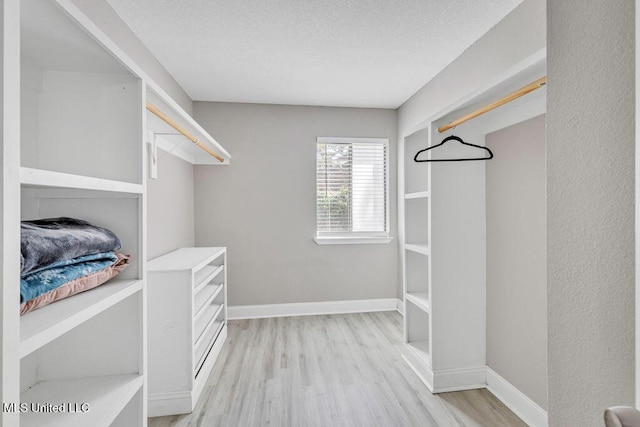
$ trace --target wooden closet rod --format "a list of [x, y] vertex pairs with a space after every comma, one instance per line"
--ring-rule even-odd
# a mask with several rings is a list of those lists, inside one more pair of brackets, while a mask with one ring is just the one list
[[507, 95], [499, 100], [478, 109], [445, 125], [439, 127], [437, 132], [442, 133], [461, 124], [477, 117], [494, 109], [514, 100], [535, 90], [545, 85], [547, 81], [546, 75], [545, 76]]
[[217, 159], [219, 161], [223, 163], [225, 159], [217, 153], [215, 152], [199, 141], [199, 139], [195, 137], [173, 120], [161, 111], [151, 103], [147, 102], [146, 105], [146, 109], [152, 113], [172, 127], [177, 131], [199, 147], [210, 155]]

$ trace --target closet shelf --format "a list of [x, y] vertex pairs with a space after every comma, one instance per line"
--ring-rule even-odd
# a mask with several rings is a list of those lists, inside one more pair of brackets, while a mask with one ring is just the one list
[[[196, 334], [194, 342], [194, 347], [199, 347], [204, 342], [206, 342], [205, 338], [210, 331], [217, 322], [218, 319], [224, 308], [224, 303], [219, 305], [211, 305], [206, 308], [203, 312], [207, 313], [207, 316], [202, 316], [202, 320], [206, 320], [208, 322], [200, 330], [196, 330]], [[194, 317], [194, 319], [196, 322], [196, 328], [199, 328], [200, 321]]]
[[116, 279], [96, 288], [56, 302], [26, 314], [20, 318], [20, 342], [19, 353], [22, 358], [86, 321], [142, 289], [142, 280], [120, 280]]
[[148, 271], [172, 271], [189, 270], [193, 272], [200, 271], [207, 267], [208, 263], [221, 255], [225, 252], [226, 248], [222, 247], [213, 248], [209, 247], [195, 247], [191, 248], [181, 248], [171, 252], [171, 256], [162, 256], [148, 262]]
[[[172, 99], [165, 93], [150, 86], [147, 92], [147, 101], [160, 111], [198, 142], [204, 149], [185, 136], [151, 111], [146, 112], [147, 131], [156, 134], [156, 143], [158, 147], [193, 164], [200, 165], [228, 165], [230, 160], [231, 156], [218, 142]], [[221, 162], [206, 151], [211, 151], [225, 159]]]
[[139, 184], [103, 179], [86, 176], [24, 167], [20, 167], [20, 181], [23, 186], [42, 187], [67, 188], [74, 189], [95, 190], [124, 193], [139, 194], [143, 194], [143, 186]]
[[207, 284], [221, 273], [224, 267], [223, 265], [217, 266], [207, 265], [195, 273], [195, 281], [196, 285], [195, 292], [197, 293], [201, 288]]
[[[60, 413], [42, 412], [26, 412], [20, 415], [20, 425], [24, 427], [44, 427], [51, 426], [80, 427], [87, 426], [106, 427], [112, 424], [122, 410], [142, 387], [144, 381], [143, 376], [136, 374], [107, 376], [45, 381], [41, 382], [21, 394], [21, 403], [36, 403], [43, 404], [50, 403], [56, 405], [71, 403], [71, 407], [65, 412]], [[80, 403], [89, 403], [88, 411], [80, 412]], [[74, 409], [78, 412], [68, 412]], [[73, 406], [77, 401], [78, 407]]]
[[424, 292], [425, 293], [406, 293], [406, 300], [410, 302], [419, 308], [427, 313], [430, 313], [430, 302], [428, 298], [428, 293]]
[[430, 250], [428, 245], [426, 244], [405, 244], [405, 249], [411, 251], [425, 255], [430, 255]]
[[413, 199], [428, 198], [429, 196], [429, 191], [421, 191], [419, 192], [406, 193], [405, 195], [405, 198], [406, 200]]
[[223, 289], [224, 285], [220, 284], [220, 285], [211, 284], [209, 289], [206, 290], [206, 292], [194, 293], [194, 307], [195, 313], [194, 318], [197, 319], [200, 317], [205, 310], [207, 306], [211, 305], [212, 303], [218, 296]]

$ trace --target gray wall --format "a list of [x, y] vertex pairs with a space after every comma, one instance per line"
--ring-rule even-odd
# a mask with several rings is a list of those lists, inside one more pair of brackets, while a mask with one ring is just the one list
[[163, 151], [158, 149], [158, 179], [148, 179], [147, 203], [148, 207], [148, 246], [147, 255], [148, 259], [152, 259], [181, 247], [189, 247], [194, 245], [194, 166], [187, 162]]
[[231, 167], [195, 166], [196, 245], [226, 245], [228, 249], [229, 305], [244, 305], [382, 298], [395, 298], [397, 287], [397, 240], [382, 245], [318, 245], [312, 240], [316, 230], [316, 160], [315, 141], [318, 136], [385, 137], [390, 138], [391, 150], [390, 190], [392, 235], [396, 237], [396, 112], [392, 110], [212, 103], [196, 102], [194, 106], [196, 120], [205, 128], [215, 133], [233, 155]]
[[602, 412], [609, 405], [634, 405], [634, 158], [635, 71], [634, 66], [634, 1], [549, 2], [548, 55], [547, 158], [549, 415], [551, 426], [602, 426]]
[[495, 154], [494, 159], [486, 163], [487, 307], [487, 365], [543, 408], [547, 409], [547, 319], [546, 264], [545, 119], [543, 115], [487, 135], [486, 144]]

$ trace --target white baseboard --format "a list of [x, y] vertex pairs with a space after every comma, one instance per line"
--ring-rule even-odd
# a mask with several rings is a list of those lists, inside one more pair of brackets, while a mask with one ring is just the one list
[[190, 391], [182, 391], [178, 392], [171, 392], [156, 394], [148, 394], [148, 417], [154, 417], [181, 414], [189, 414], [192, 410], [192, 395]]
[[227, 312], [229, 320], [278, 317], [297, 316], [333, 314], [385, 311], [394, 311], [398, 309], [398, 300], [395, 298], [385, 298], [381, 299], [354, 300], [300, 303], [273, 304], [261, 305], [229, 306]]
[[404, 316], [405, 305], [402, 299], [397, 299], [397, 305], [396, 309], [400, 314]]
[[433, 370], [433, 393], [439, 393], [484, 388], [486, 387], [486, 366], [480, 366], [478, 367], [438, 370]]
[[405, 345], [401, 353], [401, 356], [411, 369], [425, 385], [429, 390], [431, 392], [433, 392], [433, 373], [432, 371], [425, 361], [407, 346]]
[[520, 391], [506, 380], [487, 366], [487, 389], [501, 401], [527, 424], [532, 427], [544, 427], [548, 426], [548, 421], [547, 412]]

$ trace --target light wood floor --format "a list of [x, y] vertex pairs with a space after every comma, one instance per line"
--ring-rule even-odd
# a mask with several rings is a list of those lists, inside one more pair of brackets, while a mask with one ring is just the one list
[[229, 337], [194, 412], [189, 415], [149, 418], [149, 427], [226, 426], [240, 427], [259, 426], [419, 426], [527, 426], [487, 390], [478, 390], [432, 395], [401, 358], [402, 318], [397, 312], [312, 316], [233, 321], [229, 322]]

